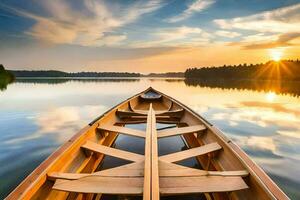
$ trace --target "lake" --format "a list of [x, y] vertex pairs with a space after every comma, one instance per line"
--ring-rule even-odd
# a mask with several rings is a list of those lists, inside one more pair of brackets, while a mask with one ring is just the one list
[[[28, 79], [18, 80], [0, 91], [0, 199], [2, 199], [20, 183], [29, 173], [62, 144], [84, 126], [113, 106], [133, 95], [151, 86], [177, 99], [194, 110], [220, 129], [250, 155], [253, 160], [260, 165], [277, 184], [293, 199], [300, 199], [300, 88], [300, 84], [292, 82], [283, 83], [262, 81], [258, 82], [248, 81], [239, 82], [209, 81], [186, 81], [182, 79], [154, 79], [149, 78], [135, 79], [130, 79]], [[135, 143], [121, 136], [116, 143], [121, 146], [129, 142]], [[180, 146], [180, 141], [172, 141]]]

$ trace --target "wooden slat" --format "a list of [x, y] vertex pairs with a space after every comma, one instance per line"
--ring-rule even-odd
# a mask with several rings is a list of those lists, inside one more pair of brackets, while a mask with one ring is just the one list
[[68, 173], [56, 172], [48, 174], [49, 179], [59, 179], [74, 180], [85, 177], [90, 176], [101, 176], [120, 177], [142, 177], [144, 173], [143, 171], [144, 169], [144, 162], [137, 162], [139, 163], [134, 163], [128, 164], [113, 168], [99, 171], [92, 173]]
[[162, 156], [159, 157], [160, 160], [167, 162], [175, 162], [183, 160], [189, 158], [197, 156], [202, 155], [219, 150], [222, 148], [218, 143], [212, 143], [210, 144], [209, 144], [194, 148], [183, 151], [170, 154]]
[[144, 172], [144, 176], [143, 195], [143, 200], [150, 200], [151, 198], [151, 157], [151, 131], [152, 127], [151, 124], [152, 119], [151, 115], [152, 111], [152, 104], [150, 104], [150, 108], [148, 112], [147, 121], [146, 135], [145, 142], [145, 159]]
[[103, 130], [114, 132], [115, 132], [127, 135], [134, 136], [138, 137], [145, 138], [145, 132], [138, 130], [133, 129], [119, 126], [109, 125], [100, 124], [100, 127], [99, 125], [98, 129]]
[[130, 152], [117, 149], [101, 145], [98, 144], [93, 142], [88, 141], [81, 147], [95, 152], [101, 153], [115, 157], [131, 161], [137, 162], [142, 161], [144, 160], [144, 156], [142, 155]]
[[[141, 111], [143, 110], [137, 111], [131, 111], [117, 110], [116, 114], [120, 117], [123, 118], [127, 117], [140, 116], [147, 116], [147, 112], [149, 111]], [[158, 116], [163, 116], [176, 117], [180, 118], [183, 115], [184, 111], [183, 109], [177, 109], [179, 110], [165, 111], [155, 111], [155, 115]]]
[[151, 124], [151, 167], [151, 200], [157, 200], [160, 198], [159, 195], [159, 171], [158, 166], [159, 168], [158, 159], [158, 144], [157, 139], [156, 120], [154, 108], [153, 110], [151, 106], [151, 119], [152, 117]]
[[172, 136], [184, 134], [193, 133], [201, 131], [206, 130], [206, 127], [203, 125], [194, 125], [196, 126], [191, 126], [179, 128], [174, 128], [161, 131], [158, 131], [157, 134], [159, 138]]
[[245, 177], [249, 175], [249, 172], [245, 170], [237, 170], [235, 171], [208, 171], [208, 174], [214, 176], [238, 176]]
[[160, 178], [160, 193], [163, 194], [169, 194], [167, 195], [194, 193], [218, 192], [226, 192], [247, 189], [248, 187], [241, 177], [233, 177], [211, 176], [201, 176], [199, 177], [164, 177]]
[[70, 181], [68, 180], [56, 181], [52, 189], [63, 191], [81, 193], [93, 193], [114, 194], [142, 194], [143, 190], [143, 178], [138, 177], [128, 178], [122, 177], [115, 178], [117, 177], [105, 177], [89, 176], [91, 177], [86, 177], [76, 180]]
[[159, 176], [162, 177], [174, 177], [193, 176], [203, 176], [208, 175], [208, 172], [206, 171], [192, 168], [183, 166], [177, 164], [164, 162], [165, 161], [159, 161]]

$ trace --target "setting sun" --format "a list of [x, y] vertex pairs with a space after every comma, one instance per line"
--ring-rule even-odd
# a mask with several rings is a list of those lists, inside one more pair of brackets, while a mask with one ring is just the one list
[[276, 48], [274, 49], [270, 49], [269, 52], [272, 59], [272, 60], [276, 61], [280, 61], [283, 55], [283, 54], [284, 49], [282, 48]]
[[269, 102], [273, 102], [275, 100], [276, 96], [277, 96], [275, 92], [271, 92], [271, 91], [267, 93], [266, 94], [266, 100]]

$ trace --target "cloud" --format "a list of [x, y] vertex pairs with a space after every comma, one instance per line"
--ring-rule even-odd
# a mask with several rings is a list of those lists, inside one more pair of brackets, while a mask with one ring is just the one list
[[190, 17], [196, 12], [200, 12], [208, 8], [213, 4], [216, 2], [213, 0], [197, 0], [192, 3], [193, 4], [188, 5], [187, 9], [183, 11], [180, 15], [175, 16], [165, 21], [172, 23], [184, 20]]
[[237, 42], [230, 43], [229, 45], [236, 45], [240, 46], [244, 49], [267, 49], [281, 47], [285, 47], [295, 45], [299, 45], [290, 42], [298, 38], [299, 38], [300, 16], [300, 3], [293, 5], [259, 13], [253, 15], [242, 17], [238, 17], [230, 19], [217, 19], [213, 21], [221, 28], [227, 30], [245, 30], [257, 32], [254, 34], [243, 37], [241, 41]]
[[156, 33], [155, 35], [159, 37], [161, 42], [172, 41], [185, 38], [189, 35], [194, 34], [198, 34], [202, 33], [202, 29], [193, 27], [182, 26], [180, 27], [172, 28], [163, 30], [163, 31]]
[[223, 31], [219, 30], [221, 31], [216, 31], [215, 34], [222, 37], [233, 38], [240, 36], [241, 36], [241, 34], [237, 32]]
[[159, 30], [158, 30], [154, 33], [151, 35], [155, 38], [154, 39], [150, 41], [139, 41], [132, 44], [132, 46], [136, 48], [140, 48], [160, 46], [169, 46], [178, 47], [179, 43], [183, 48], [186, 43], [186, 45], [190, 45], [192, 44], [193, 46], [199, 43], [200, 42], [208, 42], [211, 37], [211, 36], [204, 31], [200, 28], [194, 27], [182, 26], [180, 27], [166, 28]]
[[295, 45], [289, 42], [295, 39], [300, 38], [300, 31], [299, 33], [295, 33], [291, 32], [293, 33], [288, 33], [280, 35], [279, 35], [277, 40], [269, 42], [257, 42], [249, 44], [243, 46], [244, 49], [267, 49], [271, 48], [284, 47], [292, 46]]
[[40, 2], [47, 12], [47, 17], [38, 15], [24, 11], [11, 8], [16, 14], [32, 19], [36, 22], [26, 33], [42, 41], [58, 44], [75, 44], [85, 46], [100, 46], [107, 45], [107, 46], [119, 44], [126, 39], [126, 34], [116, 34], [115, 29], [123, 26], [138, 20], [140, 16], [154, 11], [162, 7], [163, 5], [160, 0], [156, 0], [147, 2], [142, 1], [126, 6], [117, 5], [119, 6], [110, 7], [102, 1], [90, 0], [84, 0], [83, 3], [84, 12], [81, 10], [76, 10], [67, 0], [52, 0]]
[[213, 20], [220, 28], [225, 29], [235, 29], [250, 30], [260, 32], [284, 33], [295, 32], [299, 31], [300, 23], [300, 4], [297, 4], [281, 8], [252, 15], [244, 17], [239, 17], [231, 19], [219, 19]]

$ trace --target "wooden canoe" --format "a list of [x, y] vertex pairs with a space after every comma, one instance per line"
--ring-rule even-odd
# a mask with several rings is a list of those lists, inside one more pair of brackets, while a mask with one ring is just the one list
[[[257, 165], [234, 143], [230, 139], [226, 138], [222, 132], [186, 106], [174, 99], [152, 88], [148, 89], [126, 100], [105, 113], [81, 130], [51, 155], [26, 178], [6, 199], [11, 200], [24, 199], [101, 199], [106, 194], [139, 196], [145, 200], [171, 196], [202, 193], [202, 199], [214, 200], [225, 199], [289, 199], [261, 168]], [[145, 139], [145, 154], [138, 154], [111, 147], [120, 133], [134, 137], [139, 137]], [[159, 138], [181, 136], [189, 149], [167, 155], [159, 156], [157, 146]], [[102, 162], [105, 155], [111, 156], [130, 161], [130, 163], [117, 167], [99, 171], [99, 166]], [[175, 163], [192, 157], [196, 158], [200, 169], [190, 168]], [[146, 123], [146, 131], [138, 130], [126, 127], [126, 124]], [[156, 123], [175, 124], [173, 128], [157, 130]]]

